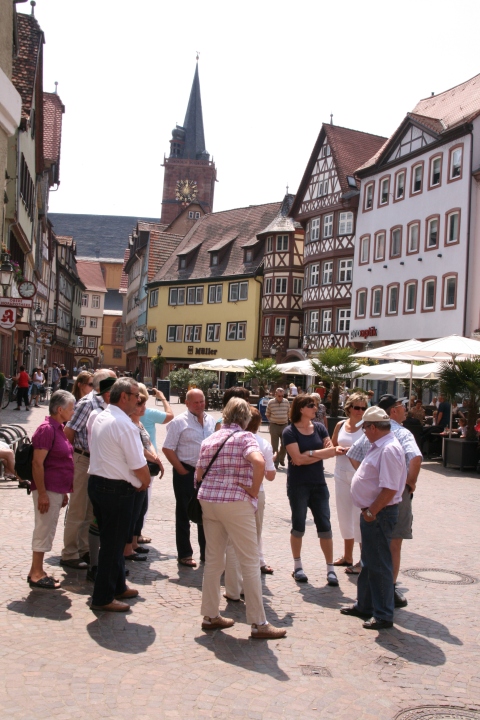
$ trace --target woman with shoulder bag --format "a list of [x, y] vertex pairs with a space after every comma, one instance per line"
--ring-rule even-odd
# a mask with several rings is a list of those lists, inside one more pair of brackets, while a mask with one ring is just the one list
[[329, 585], [338, 586], [338, 581], [333, 564], [333, 543], [330, 521], [329, 492], [326, 484], [323, 467], [323, 459], [329, 458], [344, 454], [346, 450], [340, 446], [334, 447], [324, 425], [315, 421], [316, 404], [309, 394], [294, 398], [290, 412], [290, 425], [283, 430], [283, 442], [288, 455], [287, 493], [292, 513], [291, 546], [294, 563], [292, 575], [297, 582], [309, 582], [302, 566], [301, 555], [302, 540], [305, 530], [307, 510], [311, 509], [320, 543], [327, 565], [327, 581]]
[[245, 430], [251, 418], [249, 404], [241, 398], [232, 398], [224, 409], [221, 429], [203, 441], [196, 469], [196, 483], [202, 483], [197, 496], [202, 508], [204, 529], [206, 540], [206, 559], [203, 582], [201, 612], [203, 616], [202, 629], [207, 630], [231, 627], [235, 622], [220, 615], [220, 579], [223, 572], [227, 542], [230, 538], [240, 565], [243, 578], [247, 619], [251, 626], [251, 638], [256, 639], [285, 637], [286, 630], [272, 627], [266, 620], [263, 604], [261, 578], [258, 553], [257, 530], [255, 519], [258, 492], [264, 475], [265, 464], [255, 437]]

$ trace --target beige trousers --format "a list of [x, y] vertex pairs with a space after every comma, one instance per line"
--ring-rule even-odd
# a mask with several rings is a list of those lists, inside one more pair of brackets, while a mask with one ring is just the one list
[[287, 426], [287, 424], [282, 425], [273, 423], [270, 423], [269, 428], [270, 435], [271, 439], [271, 443], [274, 453], [278, 452], [275, 464], [278, 466], [278, 462], [283, 462], [285, 459], [286, 451], [283, 442], [282, 435], [283, 431]]
[[32, 552], [48, 552], [51, 550], [64, 497], [64, 493], [60, 493], [49, 491], [47, 493], [50, 503], [48, 511], [42, 514], [38, 509], [38, 491], [33, 489], [32, 496], [34, 507], [34, 513], [35, 523], [32, 542]]
[[70, 495], [66, 522], [64, 530], [64, 547], [62, 551], [62, 560], [78, 559], [89, 551], [88, 534], [89, 525], [93, 519], [93, 509], [88, 496], [88, 478], [89, 457], [74, 452], [74, 476], [73, 491]]
[[204, 616], [215, 617], [219, 614], [221, 590], [220, 581], [225, 565], [225, 555], [228, 539], [230, 538], [241, 568], [245, 598], [247, 623], [263, 624], [266, 620], [263, 606], [261, 576], [259, 566], [257, 531], [255, 519], [255, 511], [250, 501], [240, 501], [221, 503], [214, 503], [201, 500], [203, 515], [203, 526], [206, 539], [206, 559], [203, 582], [201, 612]]
[[[232, 542], [229, 537], [226, 550], [225, 575], [225, 593], [229, 598], [236, 599], [240, 599], [240, 594], [243, 593], [243, 583], [240, 565], [238, 561]], [[263, 553], [262, 536], [261, 538], [265, 505], [265, 491], [259, 491], [257, 512], [255, 514], [259, 563], [259, 567], [265, 565], [265, 561], [263, 557]]]

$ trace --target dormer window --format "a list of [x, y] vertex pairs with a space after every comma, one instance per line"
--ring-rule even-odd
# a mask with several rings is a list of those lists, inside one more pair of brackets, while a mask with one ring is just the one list
[[179, 260], [179, 269], [185, 269], [187, 264], [187, 261], [185, 257], [180, 257]]
[[253, 258], [253, 251], [250, 249], [245, 251], [245, 263], [247, 263], [252, 262]]
[[217, 253], [211, 253], [210, 262], [211, 266], [217, 266], [219, 261], [219, 254]]

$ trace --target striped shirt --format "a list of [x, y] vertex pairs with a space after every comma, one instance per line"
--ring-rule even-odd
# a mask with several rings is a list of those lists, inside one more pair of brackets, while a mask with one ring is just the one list
[[97, 396], [94, 390], [81, 399], [76, 405], [72, 419], [65, 425], [75, 431], [74, 448], [89, 452], [89, 442], [87, 428], [87, 422], [93, 410], [106, 408], [106, 404], [101, 396]]
[[266, 410], [266, 415], [269, 421], [274, 424], [285, 425], [289, 423], [289, 418], [290, 402], [284, 397], [281, 402], [278, 402], [276, 398], [274, 398], [268, 402]]
[[[407, 471], [411, 460], [422, 455], [412, 433], [394, 420], [391, 419], [391, 430], [399, 442], [404, 452], [405, 456]], [[371, 444], [364, 434], [359, 440], [357, 440], [347, 453], [347, 457], [351, 458], [358, 462], [362, 462], [370, 448]]]
[[174, 451], [181, 462], [194, 467], [198, 459], [202, 442], [214, 432], [215, 428], [215, 420], [209, 415], [204, 412], [203, 419], [203, 425], [198, 421], [197, 417], [188, 410], [177, 416], [168, 424], [166, 438], [163, 447]]

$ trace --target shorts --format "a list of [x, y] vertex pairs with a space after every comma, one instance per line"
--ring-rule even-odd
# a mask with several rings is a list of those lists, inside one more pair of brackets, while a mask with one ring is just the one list
[[332, 538], [332, 533], [330, 521], [329, 492], [327, 485], [321, 483], [308, 485], [295, 484], [287, 485], [287, 495], [289, 500], [292, 513], [292, 525], [291, 534], [295, 537], [302, 537], [305, 533], [305, 528], [307, 513], [307, 509], [311, 510], [316, 527], [318, 537], [327, 539]]
[[35, 524], [32, 542], [32, 548], [33, 552], [48, 552], [51, 550], [57, 527], [58, 520], [64, 497], [64, 493], [60, 493], [49, 491], [46, 492], [50, 501], [50, 506], [47, 512], [42, 514], [38, 509], [38, 491], [33, 489], [32, 496], [34, 507], [34, 512]]
[[399, 504], [399, 513], [397, 521], [391, 535], [392, 539], [412, 539], [413, 535], [412, 534], [413, 516], [412, 507], [413, 494], [408, 486], [406, 486], [403, 493], [401, 502]]

